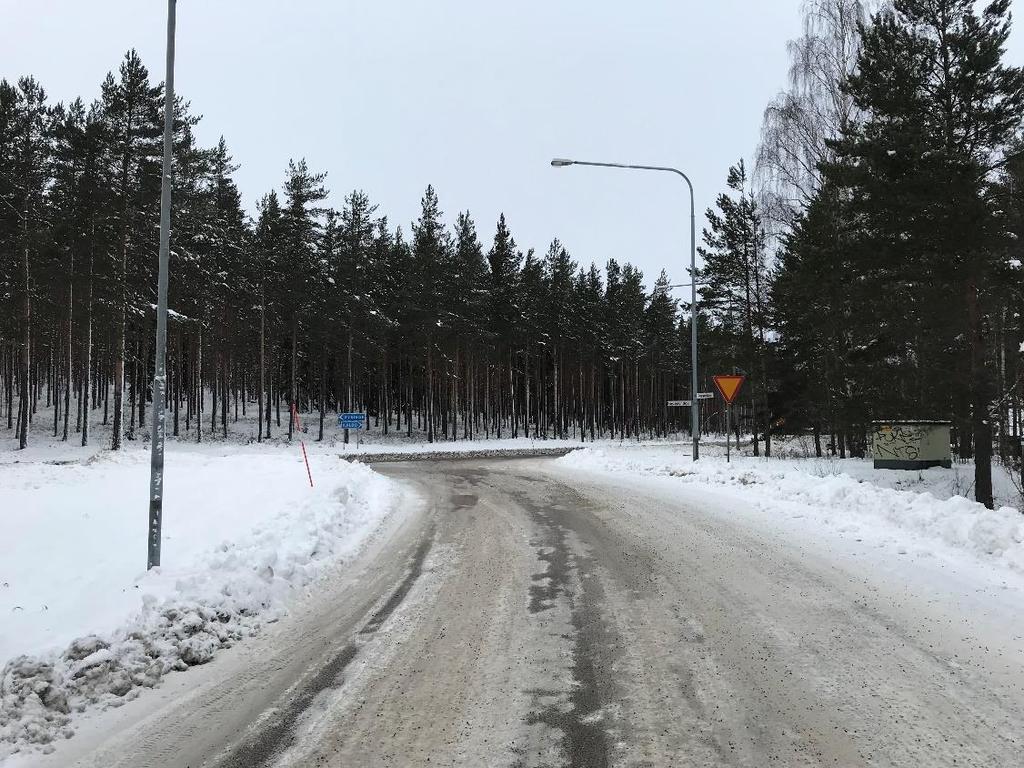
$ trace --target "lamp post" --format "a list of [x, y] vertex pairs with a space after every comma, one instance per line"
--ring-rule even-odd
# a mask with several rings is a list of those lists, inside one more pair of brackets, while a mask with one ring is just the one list
[[158, 301], [156, 322], [155, 369], [152, 392], [153, 400], [152, 414], [150, 499], [148, 518], [148, 551], [147, 570], [160, 565], [166, 411], [165, 406], [168, 284], [173, 134], [174, 89], [173, 85], [176, 0], [168, 0], [164, 126], [158, 278]]
[[635, 170], [656, 171], [673, 173], [685, 180], [690, 196], [690, 230], [691, 316], [691, 366], [692, 370], [691, 383], [691, 428], [693, 444], [693, 461], [699, 460], [699, 417], [697, 327], [696, 266], [695, 204], [693, 186], [688, 176], [678, 169], [668, 167], [598, 162], [582, 161], [560, 158], [555, 158], [551, 160], [552, 167], [566, 167], [575, 165]]

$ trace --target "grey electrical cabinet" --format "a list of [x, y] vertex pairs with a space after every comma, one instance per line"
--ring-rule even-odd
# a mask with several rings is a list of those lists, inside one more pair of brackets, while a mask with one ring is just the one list
[[939, 466], [947, 468], [951, 467], [951, 422], [945, 421], [892, 420], [872, 422], [872, 454], [875, 468], [909, 470]]

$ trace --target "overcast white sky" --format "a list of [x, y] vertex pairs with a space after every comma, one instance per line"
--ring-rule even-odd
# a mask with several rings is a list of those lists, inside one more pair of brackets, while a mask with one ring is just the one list
[[[678, 166], [691, 175], [697, 191], [698, 222], [723, 186], [728, 165], [754, 153], [765, 103], [786, 82], [786, 40], [799, 34], [799, 0], [519, 0], [499, 3], [486, 0], [178, 0], [176, 88], [203, 117], [197, 136], [210, 145], [223, 133], [240, 167], [236, 177], [250, 211], [257, 197], [282, 182], [288, 158], [306, 157], [312, 169], [327, 171], [333, 204], [340, 207], [344, 193], [360, 187], [407, 231], [427, 182], [435, 186], [448, 219], [469, 208], [488, 247], [498, 213], [503, 210], [520, 247], [542, 250], [557, 235], [578, 261], [603, 263], [612, 257], [639, 265], [650, 283], [663, 266], [680, 283], [688, 256], [688, 201], [682, 181], [673, 175], [548, 166], [553, 157]], [[116, 69], [125, 50], [137, 48], [156, 82], [163, 79], [166, 2], [157, 0], [0, 0], [0, 78], [35, 74], [54, 101], [96, 97], [106, 71]], [[1024, 64], [1024, 33], [1014, 31], [1008, 59]]]

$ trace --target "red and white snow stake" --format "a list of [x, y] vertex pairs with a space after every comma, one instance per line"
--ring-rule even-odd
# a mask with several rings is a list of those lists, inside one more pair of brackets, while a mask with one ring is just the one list
[[[306, 449], [303, 441], [300, 436], [299, 440], [308, 476], [310, 487], [313, 487], [313, 483], [310, 466]], [[294, 428], [296, 432], [301, 433], [301, 426], [299, 422], [296, 405], [293, 402], [291, 409]]]

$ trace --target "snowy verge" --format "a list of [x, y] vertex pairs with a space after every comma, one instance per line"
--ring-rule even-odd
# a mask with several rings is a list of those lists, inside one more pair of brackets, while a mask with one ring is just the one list
[[[847, 531], [852, 526], [883, 527], [949, 546], [986, 561], [1024, 572], [1024, 516], [1016, 508], [1005, 506], [992, 511], [966, 497], [949, 493], [952, 473], [958, 471], [935, 468], [920, 473], [873, 470], [869, 461], [832, 462], [826, 465], [812, 461], [777, 461], [740, 457], [727, 464], [722, 457], [709, 457], [693, 463], [688, 455], [659, 448], [625, 451], [612, 448], [587, 448], [557, 460], [563, 468], [610, 473], [628, 473], [634, 476], [674, 478], [682, 487], [698, 488], [738, 498], [765, 516], [809, 517], [832, 530]], [[885, 486], [890, 484], [923, 490], [904, 490]]]
[[378, 435], [370, 441], [366, 441], [357, 446], [355, 438], [347, 445], [339, 441], [323, 443], [324, 449], [334, 448], [341, 457], [352, 460], [363, 458], [369, 460], [381, 455], [420, 454], [438, 455], [447, 453], [476, 455], [489, 454], [542, 452], [551, 451], [567, 451], [589, 446], [612, 446], [625, 449], [648, 446], [671, 446], [686, 447], [688, 443], [677, 438], [665, 438], [624, 441], [602, 438], [596, 441], [573, 439], [507, 437], [486, 439], [460, 440], [436, 440], [430, 443], [421, 438], [407, 439], [403, 436], [382, 438]]
[[352, 556], [388, 513], [397, 495], [393, 482], [363, 466], [339, 461], [336, 456], [311, 456], [315, 487], [310, 489], [301, 457], [296, 448], [256, 452], [168, 451], [162, 568], [145, 572], [149, 455], [144, 449], [100, 454], [81, 463], [55, 464], [38, 461], [0, 466], [0, 758], [29, 748], [52, 752], [54, 740], [72, 736], [77, 712], [120, 705], [159, 683], [165, 674], [209, 661], [217, 651], [253, 634], [287, 610], [288, 602], [331, 566]]

